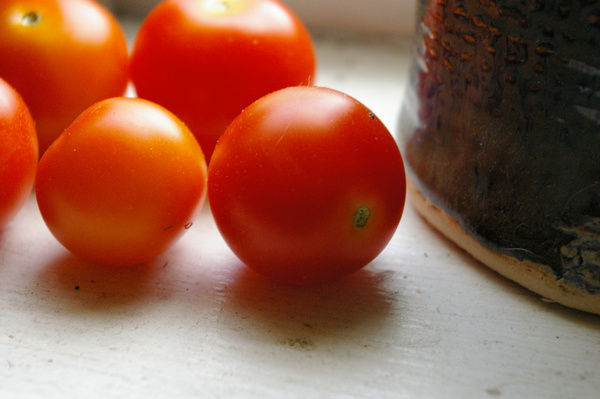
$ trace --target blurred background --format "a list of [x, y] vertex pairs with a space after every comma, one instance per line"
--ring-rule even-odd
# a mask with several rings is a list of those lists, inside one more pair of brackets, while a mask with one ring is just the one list
[[[281, 0], [300, 17], [308, 28], [314, 30], [326, 30], [349, 31], [388, 35], [410, 35], [414, 28], [415, 0]], [[111, 9], [114, 13], [134, 17], [143, 17], [155, 6], [161, 1], [159, 0], [97, 0]]]

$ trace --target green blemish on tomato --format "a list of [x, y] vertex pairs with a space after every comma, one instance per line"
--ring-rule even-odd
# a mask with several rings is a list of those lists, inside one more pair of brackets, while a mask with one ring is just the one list
[[24, 26], [34, 26], [38, 24], [41, 20], [42, 17], [40, 13], [36, 12], [30, 12], [26, 14], [21, 18], [21, 24]]
[[370, 217], [370, 212], [369, 208], [365, 207], [361, 207], [356, 210], [356, 211], [354, 215], [354, 224], [355, 228], [362, 229], [366, 226]]

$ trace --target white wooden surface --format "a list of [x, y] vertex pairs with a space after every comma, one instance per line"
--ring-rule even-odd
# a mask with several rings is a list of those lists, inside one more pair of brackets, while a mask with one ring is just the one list
[[[47, 232], [33, 198], [0, 235], [0, 398], [363, 398], [600, 398], [600, 318], [549, 303], [484, 268], [431, 229], [408, 205], [396, 236], [381, 256], [359, 273], [329, 287], [295, 288], [276, 285], [246, 269], [222, 242], [207, 207], [192, 228], [171, 250], [145, 266], [110, 270], [86, 264], [66, 252]], [[320, 61], [318, 83], [348, 92], [372, 108], [389, 127], [394, 131], [408, 55], [406, 41], [374, 38], [350, 38], [315, 35]]]

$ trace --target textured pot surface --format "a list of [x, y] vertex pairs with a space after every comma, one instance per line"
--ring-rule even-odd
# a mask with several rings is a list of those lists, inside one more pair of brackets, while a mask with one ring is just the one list
[[499, 254], [549, 267], [557, 282], [568, 284], [600, 301], [600, 53], [600, 1], [563, 1], [423, 0], [419, 11], [422, 28], [418, 36], [418, 49], [411, 87], [405, 99], [400, 126], [408, 175], [422, 195], [458, 221], [464, 230], [485, 247]]

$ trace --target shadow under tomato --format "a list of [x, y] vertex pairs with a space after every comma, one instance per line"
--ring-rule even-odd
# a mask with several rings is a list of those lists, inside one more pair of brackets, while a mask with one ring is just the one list
[[38, 276], [37, 287], [40, 295], [44, 296], [48, 301], [58, 302], [65, 307], [75, 310], [109, 311], [114, 308], [147, 302], [153, 293], [152, 283], [161, 267], [157, 265], [156, 261], [129, 267], [108, 267], [89, 263], [69, 253], [66, 253], [54, 259], [46, 266], [42, 268]]
[[4, 233], [2, 228], [0, 228], [0, 268], [1, 268], [5, 266], [4, 257], [4, 252], [6, 251], [5, 247], [5, 244]]
[[273, 282], [240, 264], [239, 270], [228, 287], [223, 306], [222, 317], [229, 317], [228, 325], [238, 326], [234, 330], [270, 339], [277, 343], [300, 349], [311, 349], [315, 342], [331, 338], [338, 342], [345, 339], [368, 338], [387, 325], [391, 313], [399, 311], [400, 293], [391, 289], [390, 281], [396, 274], [392, 271], [378, 271], [371, 267], [367, 267], [336, 283], [314, 286], [295, 286], [283, 285]]

